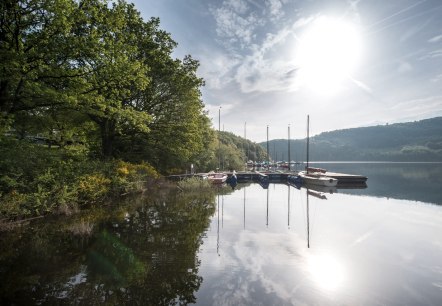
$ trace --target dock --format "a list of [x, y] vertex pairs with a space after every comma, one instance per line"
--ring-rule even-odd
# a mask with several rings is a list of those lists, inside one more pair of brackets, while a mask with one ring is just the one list
[[[243, 171], [235, 172], [238, 182], [257, 182], [261, 184], [267, 185], [271, 182], [276, 183], [287, 183], [288, 176], [293, 175], [297, 175], [299, 171], [283, 171], [277, 170], [275, 171]], [[321, 175], [337, 179], [338, 183], [337, 188], [365, 188], [368, 186], [366, 185], [367, 177], [365, 176], [332, 172], [326, 172]], [[168, 176], [169, 179], [174, 180], [181, 180], [186, 178], [195, 177], [204, 177], [207, 173], [196, 173], [194, 174], [190, 174], [172, 175]], [[233, 175], [233, 172], [225, 172], [229, 177]]]
[[334, 178], [338, 180], [338, 186], [357, 185], [361, 185], [366, 184], [367, 178], [366, 176], [349, 174], [330, 172], [329, 173], [328, 171], [324, 173], [324, 176]]

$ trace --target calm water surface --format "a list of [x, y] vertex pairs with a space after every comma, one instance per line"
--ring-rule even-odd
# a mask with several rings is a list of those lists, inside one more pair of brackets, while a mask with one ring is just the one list
[[[282, 184], [272, 184], [266, 189], [255, 183], [239, 184], [235, 190], [225, 187], [207, 194], [163, 193], [129, 200], [109, 210], [98, 210], [73, 218], [38, 221], [13, 231], [0, 233], [0, 283], [1, 304], [61, 304], [156, 305], [180, 304], [221, 305], [442, 305], [442, 164], [316, 164], [329, 170], [368, 175], [367, 188], [327, 190], [321, 193], [314, 190], [298, 189]], [[78, 228], [91, 227], [91, 234], [77, 234]]]

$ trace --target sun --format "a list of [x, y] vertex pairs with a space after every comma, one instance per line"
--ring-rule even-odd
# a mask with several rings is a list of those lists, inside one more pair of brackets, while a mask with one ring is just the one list
[[340, 19], [322, 16], [312, 22], [299, 39], [298, 51], [296, 56], [298, 64], [301, 84], [321, 94], [333, 94], [341, 89], [343, 81], [347, 79], [359, 62], [361, 55], [361, 37], [355, 25]]

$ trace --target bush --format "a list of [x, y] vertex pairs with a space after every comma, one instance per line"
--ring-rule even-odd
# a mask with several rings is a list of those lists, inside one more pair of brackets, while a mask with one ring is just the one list
[[138, 164], [134, 164], [127, 162], [122, 161], [118, 161], [115, 168], [116, 175], [113, 182], [114, 184], [114, 188], [123, 192], [140, 191], [144, 189], [146, 185], [159, 178], [160, 177], [157, 171], [149, 164], [145, 162]]
[[94, 203], [102, 199], [109, 193], [110, 189], [111, 180], [100, 173], [92, 173], [94, 174], [89, 174], [81, 176], [78, 180], [77, 191], [79, 200], [84, 203]]
[[202, 179], [198, 177], [191, 177], [185, 179], [178, 182], [178, 186], [180, 189], [188, 191], [189, 190], [194, 190], [210, 188], [212, 187], [211, 183], [207, 180]]
[[72, 213], [80, 206], [97, 203], [104, 200], [107, 196], [143, 190], [150, 183], [159, 178], [158, 172], [148, 163], [134, 164], [122, 161], [103, 161], [91, 159], [88, 155], [88, 150], [80, 146], [51, 149], [47, 147], [5, 137], [0, 139], [0, 217], [12, 219], [34, 216], [55, 212]]

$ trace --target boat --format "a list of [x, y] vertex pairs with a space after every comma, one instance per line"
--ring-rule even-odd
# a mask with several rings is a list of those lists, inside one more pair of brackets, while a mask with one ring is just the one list
[[226, 183], [228, 183], [234, 190], [237, 185], [237, 183], [238, 179], [236, 175], [236, 171], [234, 169], [232, 173], [228, 178], [227, 177]]
[[219, 173], [211, 172], [207, 174], [207, 178], [211, 183], [216, 184], [221, 184], [225, 183], [228, 177], [226, 173]]
[[325, 176], [323, 174], [315, 172], [311, 173], [310, 173], [306, 171], [302, 171], [298, 173], [298, 176], [302, 178], [303, 183], [309, 185], [315, 185], [327, 187], [333, 187], [337, 186], [338, 181], [337, 179]]
[[337, 178], [332, 178], [325, 175], [326, 171], [325, 169], [309, 167], [309, 114], [307, 117], [307, 149], [306, 156], [307, 154], [305, 171], [298, 172], [298, 176], [302, 179], [303, 184], [312, 185], [316, 185], [328, 187], [333, 187], [337, 186], [338, 182]]

